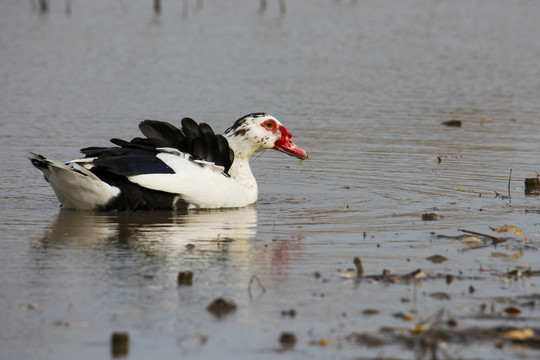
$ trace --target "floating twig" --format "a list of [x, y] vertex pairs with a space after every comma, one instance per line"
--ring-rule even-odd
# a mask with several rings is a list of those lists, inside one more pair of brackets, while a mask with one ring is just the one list
[[483, 236], [499, 242], [505, 241], [502, 238], [486, 234], [478, 232], [462, 229], [458, 229], [458, 231], [459, 231], [470, 234], [481, 236]]
[[510, 169], [509, 177], [508, 182], [508, 194], [509, 202], [511, 202], [511, 181], [512, 173], [512, 169]]
[[258, 277], [257, 275], [252, 275], [252, 276], [250, 279], [248, 286], [248, 293], [250, 297], [250, 299], [252, 298], [251, 287], [253, 282], [256, 281], [261, 289], [263, 294], [264, 292], [265, 294], [266, 290], [262, 283]]

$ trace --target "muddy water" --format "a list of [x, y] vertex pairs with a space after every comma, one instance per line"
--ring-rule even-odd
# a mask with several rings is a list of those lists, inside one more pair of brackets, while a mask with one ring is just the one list
[[[53, 2], [49, 13], [39, 14], [32, 2], [3, 1], [0, 5], [0, 147], [1, 151], [0, 176], [0, 359], [35, 359], [109, 358], [111, 333], [126, 332], [130, 335], [129, 358], [370, 358], [432, 358], [434, 353], [455, 358], [538, 358], [538, 289], [539, 199], [524, 194], [523, 180], [539, 171], [540, 77], [540, 4], [528, 1], [395, 1], [387, 2], [331, 1], [287, 2], [286, 14], [281, 17], [275, 1], [261, 14], [256, 1], [163, 2], [163, 14], [155, 16], [149, 1], [73, 2], [68, 15], [62, 2]], [[176, 122], [185, 115], [210, 123], [221, 132], [242, 114], [264, 110], [280, 118], [311, 157], [299, 167], [297, 160], [269, 151], [251, 162], [261, 190], [257, 206], [235, 210], [188, 213], [97, 213], [61, 211], [53, 192], [25, 157], [31, 150], [64, 161], [75, 157], [80, 147], [106, 144], [109, 137], [136, 137], [138, 122], [148, 117]], [[236, 302], [236, 311], [218, 320], [204, 308], [219, 296]], [[501, 243], [479, 235], [474, 248], [464, 243], [462, 229], [501, 237]], [[488, 226], [517, 225], [527, 237], [528, 243], [514, 233], [495, 234]], [[505, 330], [531, 328], [537, 335], [520, 340], [504, 337]], [[193, 286], [177, 287], [177, 273], [188, 269], [194, 272]], [[298, 342], [286, 351], [278, 344], [281, 332], [293, 332]], [[362, 260], [365, 278], [348, 274], [356, 255]], [[440, 264], [425, 259], [436, 253], [448, 259]], [[440, 124], [452, 120], [463, 121], [459, 129]], [[436, 213], [437, 221], [422, 221], [424, 213]], [[422, 269], [416, 279], [398, 277]]]

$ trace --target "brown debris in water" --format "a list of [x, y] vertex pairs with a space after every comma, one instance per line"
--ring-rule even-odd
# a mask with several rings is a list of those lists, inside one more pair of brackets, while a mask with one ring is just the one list
[[419, 335], [423, 333], [427, 330], [428, 330], [428, 325], [424, 324], [425, 323], [421, 323], [409, 329], [410, 334]]
[[287, 317], [294, 318], [296, 315], [296, 310], [294, 309], [291, 309], [287, 310], [282, 310], [281, 312], [281, 316], [283, 317]]
[[529, 328], [525, 328], [521, 329], [513, 329], [500, 332], [497, 335], [502, 338], [514, 340], [526, 340], [531, 339], [535, 337], [535, 333], [533, 329]]
[[[436, 272], [432, 270], [424, 272], [421, 268], [409, 273], [399, 274], [392, 274], [388, 269], [383, 269], [382, 274], [365, 275], [358, 279], [356, 272], [349, 269], [345, 271], [337, 269], [339, 277], [348, 280], [354, 280], [356, 282], [362, 279], [392, 283], [410, 284], [415, 281], [423, 281], [444, 280], [447, 285], [451, 284], [456, 280], [463, 281], [467, 280], [472, 281], [481, 281], [486, 279], [486, 276], [468, 275], [462, 273], [458, 274], [444, 273]], [[533, 277], [540, 276], [540, 270], [533, 270], [528, 266], [517, 265], [515, 269], [505, 272], [490, 268], [485, 269], [481, 268], [478, 271], [482, 273], [489, 273], [490, 276], [501, 278], [507, 281], [517, 281], [524, 277]], [[514, 260], [523, 255], [523, 251], [514, 254], [498, 253], [492, 253], [492, 256], [505, 258], [508, 260]], [[475, 292], [474, 287], [469, 287], [469, 293]]]
[[368, 316], [376, 315], [380, 313], [380, 310], [376, 309], [375, 309], [367, 308], [369, 309], [364, 309], [362, 312], [363, 315]]
[[282, 332], [279, 339], [280, 346], [284, 349], [291, 349], [295, 346], [297, 341], [296, 336], [293, 332]]
[[346, 339], [350, 345], [355, 344], [370, 347], [379, 347], [385, 345], [385, 341], [381, 334], [368, 332], [358, 332], [347, 335]]
[[513, 316], [519, 315], [521, 312], [522, 311], [518, 308], [514, 306], [509, 306], [502, 310], [507, 314]]
[[[421, 353], [431, 353], [431, 359], [437, 359], [437, 353], [452, 345], [465, 346], [474, 344], [491, 343], [498, 348], [502, 349], [506, 345], [518, 345], [531, 350], [540, 350], [540, 342], [539, 329], [534, 329], [529, 327], [521, 328], [504, 327], [498, 326], [485, 328], [475, 327], [460, 329], [454, 320], [448, 320], [447, 327], [440, 324], [429, 325], [421, 323], [409, 329], [408, 333], [401, 328], [382, 328], [378, 331], [350, 333], [345, 338], [349, 346], [381, 347], [399, 344], [411, 350], [421, 349]], [[440, 344], [446, 345], [440, 348]]]
[[363, 268], [362, 263], [359, 257], [355, 257], [353, 260], [353, 262], [357, 270], [357, 276], [359, 277], [363, 276], [364, 271]]
[[527, 238], [523, 231], [519, 228], [515, 226], [511, 225], [506, 225], [495, 228], [490, 226], [491, 230], [497, 233], [501, 233], [510, 232], [514, 233], [520, 236], [525, 240], [523, 241], [527, 241]]
[[520, 251], [510, 254], [505, 253], [501, 252], [494, 252], [490, 255], [493, 257], [498, 258], [502, 258], [508, 260], [515, 260], [523, 256], [523, 252], [521, 249]]
[[526, 178], [524, 182], [525, 187], [524, 189], [525, 195], [539, 195], [540, 193], [540, 177], [535, 177], [537, 178]]
[[401, 319], [405, 321], [409, 322], [415, 319], [415, 316], [409, 313], [396, 312], [398, 313], [394, 313], [391, 315], [395, 318]]
[[206, 307], [207, 312], [208, 311], [218, 318], [220, 318], [233, 312], [237, 310], [237, 305], [233, 301], [224, 299], [220, 297], [216, 299]]
[[483, 241], [479, 238], [475, 236], [467, 236], [461, 240], [462, 243], [472, 248], [474, 248], [483, 247], [484, 245]]
[[505, 239], [487, 234], [469, 230], [463, 229], [458, 229], [458, 231], [473, 235], [482, 236], [491, 239], [495, 245], [506, 241], [506, 239]]
[[435, 213], [423, 213], [421, 217], [423, 221], [434, 221], [438, 219], [438, 215]]
[[129, 351], [129, 344], [130, 340], [129, 338], [129, 334], [125, 332], [114, 332], [111, 337], [111, 353], [113, 357], [123, 357], [128, 355]]
[[192, 286], [193, 282], [193, 272], [191, 271], [182, 271], [178, 273], [177, 282], [179, 287], [180, 286]]
[[449, 127], [461, 127], [462, 125], [462, 121], [460, 120], [448, 120], [450, 121], [445, 121], [441, 123], [443, 125]]
[[311, 340], [309, 343], [309, 345], [315, 346], [319, 346], [323, 347], [328, 346], [332, 344], [332, 342], [330, 339], [326, 338], [321, 338], [323, 339], [315, 340]]
[[438, 264], [443, 262], [449, 259], [441, 255], [437, 254], [426, 258], [426, 260], [430, 261], [430, 262]]
[[459, 151], [458, 153], [450, 155], [438, 155], [433, 158], [436, 159], [438, 163], [440, 163], [444, 160], [449, 159], [459, 159], [462, 157], [460, 153]]
[[446, 292], [435, 292], [430, 294], [429, 295], [429, 296], [435, 299], [440, 300], [451, 300], [450, 294], [449, 296]]
[[[416, 269], [410, 273], [402, 274], [391, 274], [389, 270], [384, 269], [380, 275], [367, 275], [362, 277], [365, 278], [374, 280], [379, 281], [384, 281], [392, 283], [408, 283], [412, 280], [418, 280], [427, 278], [429, 276], [421, 269]], [[438, 275], [435, 277], [439, 277]]]

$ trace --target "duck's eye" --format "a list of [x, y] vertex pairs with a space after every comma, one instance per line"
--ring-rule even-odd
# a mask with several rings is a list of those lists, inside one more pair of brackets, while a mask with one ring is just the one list
[[268, 131], [275, 133], [278, 129], [276, 120], [272, 119], [270, 119], [260, 123], [260, 125]]
[[266, 129], [270, 130], [274, 129], [276, 125], [274, 121], [270, 120], [267, 120], [267, 121], [263, 123], [263, 125]]

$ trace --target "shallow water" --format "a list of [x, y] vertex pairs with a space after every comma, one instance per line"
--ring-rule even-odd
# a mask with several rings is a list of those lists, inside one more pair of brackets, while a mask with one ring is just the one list
[[[498, 327], [533, 328], [540, 337], [538, 287], [539, 197], [524, 195], [523, 180], [537, 175], [540, 137], [540, 38], [540, 3], [527, 1], [331, 1], [287, 2], [287, 13], [282, 17], [275, 1], [261, 14], [257, 1], [244, 1], [164, 2], [162, 15], [153, 15], [151, 1], [73, 2], [67, 15], [62, 2], [52, 2], [50, 12], [41, 15], [31, 2], [5, 1], [0, 4], [0, 146], [1, 152], [0, 359], [40, 359], [104, 358], [111, 357], [109, 339], [116, 330], [130, 333], [129, 359], [198, 357], [203, 358], [426, 358], [418, 337], [413, 347], [394, 339], [423, 321], [435, 329], [433, 315], [443, 308], [443, 320], [457, 319], [457, 330]], [[269, 151], [251, 162], [259, 184], [259, 203], [244, 209], [187, 213], [100, 213], [60, 211], [53, 191], [26, 159], [30, 150], [65, 162], [78, 156], [79, 147], [105, 145], [110, 137], [130, 138], [138, 135], [137, 123], [146, 118], [177, 122], [186, 115], [209, 123], [222, 132], [238, 117], [253, 111], [267, 111], [282, 121], [310, 156], [300, 167], [297, 160]], [[459, 341], [442, 339], [437, 352], [456, 358], [538, 358], [538, 350], [495, 337], [479, 339], [471, 335]], [[428, 279], [396, 283], [368, 277], [360, 281], [343, 273], [353, 267], [353, 256], [361, 257], [366, 275], [407, 274], [422, 268]], [[496, 246], [482, 236], [486, 247], [471, 248], [463, 243], [460, 228], [502, 237], [507, 241]], [[239, 306], [234, 313], [217, 320], [204, 309], [217, 296], [233, 300]], [[514, 233], [496, 234], [488, 228], [507, 224], [517, 226], [527, 235], [527, 245]], [[294, 331], [298, 341], [293, 350], [282, 350], [278, 343], [281, 332]], [[177, 273], [186, 269], [194, 272], [193, 287], [177, 287]], [[358, 332], [384, 340], [378, 345], [354, 340]], [[531, 267], [532, 276], [507, 276], [516, 266]], [[437, 265], [425, 259], [436, 253], [449, 260]], [[522, 313], [512, 317], [502, 309], [516, 305]], [[448, 120], [462, 120], [460, 128], [440, 125]], [[422, 221], [423, 213], [437, 213], [437, 221]], [[395, 316], [397, 312], [414, 314], [412, 322]]]

